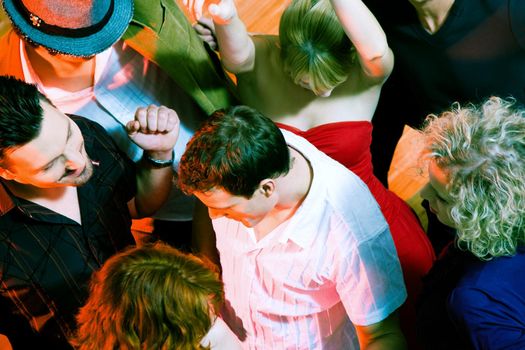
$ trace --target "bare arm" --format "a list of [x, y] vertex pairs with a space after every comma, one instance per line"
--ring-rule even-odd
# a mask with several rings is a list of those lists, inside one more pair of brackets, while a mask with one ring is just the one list
[[406, 349], [407, 347], [404, 337], [399, 327], [397, 313], [394, 312], [382, 321], [368, 326], [361, 326], [355, 325], [356, 330], [361, 350], [399, 350]]
[[[247, 72], [253, 70], [255, 59], [255, 49], [254, 44], [246, 29], [245, 25], [238, 16], [234, 0], [222, 0], [219, 2], [208, 6], [208, 10], [213, 20], [215, 27], [215, 32], [220, 50], [222, 63], [225, 69], [235, 74]], [[196, 19], [201, 18], [203, 6], [207, 6], [205, 0], [184, 0], [183, 2]]]
[[333, 7], [347, 35], [352, 42], [356, 49], [360, 63], [364, 73], [370, 77], [385, 80], [391, 72], [393, 68], [393, 54], [388, 45], [385, 33], [374, 16], [361, 0], [330, 0]]
[[[151, 105], [149, 107], [137, 109], [134, 120], [127, 123], [126, 127], [129, 137], [140, 147], [145, 151], [143, 156], [162, 161], [170, 161], [173, 156], [173, 148], [178, 136], [180, 122], [176, 113], [172, 110], [162, 106], [158, 107]], [[137, 218], [148, 216], [156, 212], [167, 199], [172, 186], [173, 172], [171, 165], [157, 168], [144, 159], [138, 163], [137, 180], [137, 194], [128, 204], [131, 216]]]

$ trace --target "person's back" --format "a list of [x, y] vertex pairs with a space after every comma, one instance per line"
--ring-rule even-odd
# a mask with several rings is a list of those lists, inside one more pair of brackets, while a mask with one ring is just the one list
[[449, 108], [450, 104], [456, 101], [463, 103], [478, 103], [491, 96], [512, 97], [525, 104], [525, 26], [525, 8], [522, 0], [442, 0], [427, 2], [400, 0], [386, 2], [373, 0], [365, 0], [384, 28], [396, 59], [396, 63], [390, 79], [385, 83], [374, 120], [374, 140], [373, 144], [374, 166], [377, 176], [386, 184], [387, 173], [394, 150], [405, 124], [418, 128], [428, 113], [440, 113]]

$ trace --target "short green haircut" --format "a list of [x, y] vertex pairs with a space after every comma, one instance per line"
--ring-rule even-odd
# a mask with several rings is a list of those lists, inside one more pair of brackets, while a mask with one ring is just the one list
[[279, 36], [281, 48], [281, 57], [284, 67], [296, 84], [297, 84], [304, 75], [309, 75], [314, 92], [326, 91], [334, 88], [346, 80], [353, 60], [354, 52], [353, 46], [340, 23], [329, 0], [293, 0], [282, 15], [279, 28]]

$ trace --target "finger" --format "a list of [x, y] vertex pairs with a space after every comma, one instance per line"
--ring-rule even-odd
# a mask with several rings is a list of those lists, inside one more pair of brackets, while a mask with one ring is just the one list
[[201, 40], [207, 44], [212, 50], [214, 50], [218, 47], [214, 37], [212, 36], [201, 36]]
[[147, 119], [148, 107], [139, 107], [141, 108], [137, 108], [137, 110], [135, 114], [135, 120], [139, 123], [139, 127], [142, 132], [146, 132], [147, 123]]
[[195, 24], [193, 27], [196, 32], [200, 35], [202, 36], [205, 35], [210, 36], [212, 33], [210, 29], [206, 27], [201, 25], [202, 24]]
[[157, 130], [157, 122], [159, 109], [157, 106], [151, 105], [149, 107], [148, 105], [147, 118], [147, 127], [145, 131], [142, 132], [149, 133], [155, 133]]
[[210, 31], [214, 32], [214, 24], [212, 18], [202, 16], [198, 21], [199, 24], [204, 27], [209, 29]]
[[167, 132], [171, 132], [174, 129], [178, 128], [180, 123], [179, 117], [175, 111], [171, 110], [172, 113], [170, 113], [167, 120], [166, 129]]
[[128, 134], [129, 135], [133, 135], [137, 133], [140, 128], [140, 123], [136, 120], [129, 120], [125, 127]]
[[170, 114], [173, 111], [163, 106], [162, 105], [159, 109], [158, 113], [157, 126], [157, 132], [165, 132], [167, 129], [167, 125]]

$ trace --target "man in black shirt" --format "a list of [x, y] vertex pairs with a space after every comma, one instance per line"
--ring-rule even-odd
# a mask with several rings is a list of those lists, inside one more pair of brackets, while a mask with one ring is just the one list
[[175, 112], [164, 107], [151, 106], [138, 109], [133, 120], [126, 125], [129, 137], [144, 150], [144, 159], [136, 166], [118, 149], [102, 127], [95, 123], [79, 117], [69, 117], [60, 112], [33, 86], [10, 77], [0, 77], [0, 332], [9, 338], [14, 348], [40, 348], [69, 349], [67, 339], [74, 327], [74, 315], [87, 296], [87, 283], [92, 272], [100, 267], [109, 256], [134, 242], [130, 231], [131, 219], [153, 214], [167, 198], [172, 182], [172, 150], [178, 136], [179, 120]]

